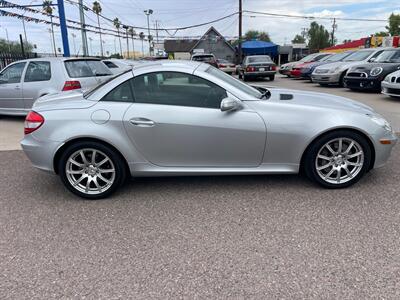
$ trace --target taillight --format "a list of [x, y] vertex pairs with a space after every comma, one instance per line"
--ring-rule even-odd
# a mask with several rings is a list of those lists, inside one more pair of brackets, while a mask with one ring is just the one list
[[248, 72], [254, 72], [255, 71], [255, 67], [249, 66], [246, 68], [247, 73]]
[[227, 66], [223, 64], [219, 64], [218, 67], [223, 68]]
[[63, 91], [68, 91], [78, 89], [82, 88], [81, 87], [81, 85], [79, 81], [66, 81], [62, 90]]
[[271, 69], [271, 70], [276, 71], [276, 66], [274, 64]]
[[43, 116], [38, 113], [34, 111], [30, 111], [26, 117], [24, 125], [24, 132], [25, 134], [29, 134], [33, 132], [42, 126], [45, 120], [44, 120]]

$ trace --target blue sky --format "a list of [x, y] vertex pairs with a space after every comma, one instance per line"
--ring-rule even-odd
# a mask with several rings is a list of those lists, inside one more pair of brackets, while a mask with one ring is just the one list
[[[111, 18], [119, 17], [122, 22], [132, 25], [147, 27], [147, 22], [143, 10], [150, 8], [155, 12], [151, 17], [151, 25], [157, 19], [163, 28], [185, 26], [212, 20], [237, 11], [238, 0], [100, 0], [103, 10], [103, 14]], [[394, 0], [256, 0], [243, 0], [243, 10], [249, 10], [298, 15], [352, 18], [387, 19], [391, 12], [400, 13], [400, 0]], [[245, 15], [243, 19], [243, 30], [254, 29], [268, 31], [273, 41], [279, 44], [289, 43], [296, 33], [300, 33], [301, 28], [309, 26], [310, 20]], [[339, 41], [346, 39], [356, 39], [384, 29], [385, 22], [362, 22], [338, 21], [337, 37]], [[39, 52], [51, 52], [50, 35], [48, 31], [49, 25], [30, 23], [26, 22], [28, 40], [37, 45]], [[19, 34], [23, 32], [21, 20], [8, 17], [0, 17], [0, 37], [5, 38], [7, 29], [10, 39], [17, 40]], [[238, 31], [238, 21], [236, 16], [213, 24], [224, 36], [236, 36]], [[81, 44], [78, 31], [69, 30], [71, 51], [80, 51]], [[207, 30], [208, 26], [201, 27], [177, 32], [175, 36], [200, 36]], [[67, 19], [80, 20], [76, 5], [65, 4]], [[113, 53], [115, 49], [115, 38], [110, 36], [104, 36], [106, 50]], [[99, 37], [95, 34], [89, 34], [92, 39], [92, 51], [94, 55], [99, 52]], [[86, 23], [95, 24], [96, 16], [87, 11]], [[315, 20], [328, 28], [332, 27], [331, 20]], [[57, 47], [61, 47], [61, 41], [58, 27], [55, 29]], [[29, 4], [32, 0], [7, 0], [19, 4]], [[112, 28], [112, 24], [102, 21], [102, 27]], [[175, 33], [162, 31], [160, 36], [168, 36]], [[72, 31], [76, 34], [75, 47], [73, 45]], [[86, 5], [91, 6], [92, 0], [83, 0]], [[47, 19], [41, 15], [33, 15], [28, 13], [29, 16]], [[14, 9], [7, 10], [18, 13], [24, 12]], [[43, 0], [33, 0], [37, 5]]]

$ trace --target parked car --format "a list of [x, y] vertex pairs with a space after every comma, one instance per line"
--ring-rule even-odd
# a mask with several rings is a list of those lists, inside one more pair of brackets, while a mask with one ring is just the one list
[[384, 80], [383, 80], [381, 84], [382, 88], [382, 93], [389, 96], [394, 97], [400, 97], [400, 70], [398, 70], [386, 76]]
[[312, 81], [321, 85], [335, 85], [344, 86], [344, 77], [349, 69], [353, 66], [357, 65], [361, 63], [366, 63], [375, 58], [381, 53], [383, 52], [385, 48], [370, 48], [359, 50], [351, 54], [342, 60], [340, 61], [331, 63], [316, 67], [311, 76]]
[[224, 59], [217, 59], [218, 68], [222, 71], [229, 74], [233, 75], [234, 74], [236, 70], [236, 66], [235, 64], [228, 61]]
[[131, 69], [136, 65], [137, 65], [144, 62], [140, 61], [137, 61], [125, 59], [104, 59], [103, 62], [110, 70], [113, 74], [119, 74], [123, 72]]
[[239, 69], [239, 78], [245, 81], [251, 78], [257, 78], [261, 77], [264, 78], [268, 77], [271, 82], [275, 79], [276, 69], [276, 65], [268, 55], [255, 55], [253, 56], [246, 56], [243, 61]]
[[318, 56], [317, 56], [311, 61], [304, 62], [300, 64], [295, 64], [297, 65], [293, 66], [290, 72], [290, 77], [299, 78], [301, 77], [301, 72], [302, 68], [306, 68], [309, 65], [315, 62], [319, 62], [324, 60], [333, 55], [330, 53], [324, 53]]
[[377, 57], [371, 62], [367, 64], [361, 64], [351, 67], [344, 78], [344, 83], [347, 88], [354, 90], [366, 90], [381, 91], [381, 83], [387, 75], [399, 69], [400, 67], [400, 48], [394, 48], [385, 50]]
[[288, 75], [286, 76], [291, 77], [290, 73], [293, 67], [294, 67], [299, 64], [301, 64], [307, 62], [312, 62], [319, 58], [322, 54], [322, 58], [323, 56], [327, 56], [323, 53], [314, 53], [304, 57], [298, 61], [288, 63], [281, 65], [279, 69], [279, 73], [283, 75]]
[[95, 199], [110, 196], [124, 181], [127, 176], [146, 176], [296, 173], [302, 170], [315, 182], [326, 188], [342, 188], [354, 184], [370, 169], [381, 166], [386, 162], [397, 139], [389, 124], [370, 107], [349, 99], [327, 94], [279, 89], [254, 88], [239, 80], [205, 63], [165, 61], [161, 63], [151, 63], [136, 67], [135, 72], [126, 72], [86, 92], [74, 91], [41, 97], [35, 103], [25, 122], [25, 136], [21, 143], [23, 149], [35, 167], [58, 174], [65, 185], [70, 191], [84, 198]]
[[213, 66], [217, 68], [218, 68], [218, 64], [216, 58], [213, 54], [193, 54], [191, 58], [192, 61], [204, 62]]
[[319, 61], [310, 63], [305, 66], [301, 68], [301, 78], [311, 80], [311, 75], [315, 69], [316, 67], [330, 63], [335, 62], [341, 61], [354, 52], [355, 51], [347, 51], [345, 52], [339, 53], [329, 56], [327, 56], [323, 58]]
[[62, 91], [69, 91], [75, 89], [85, 89], [94, 86], [111, 77], [112, 73], [99, 59], [85, 58], [65, 58], [58, 57], [54, 58], [38, 58], [18, 61], [9, 65], [0, 72], [0, 114], [7, 115], [25, 115], [28, 113], [36, 99], [44, 95], [55, 93]]

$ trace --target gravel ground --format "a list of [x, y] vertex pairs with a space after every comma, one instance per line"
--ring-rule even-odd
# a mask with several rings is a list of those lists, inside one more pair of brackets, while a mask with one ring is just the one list
[[244, 176], [153, 178], [136, 179], [111, 198], [100, 201], [83, 201], [73, 196], [65, 190], [56, 176], [34, 170], [21, 151], [0, 151], [0, 299], [166, 299], [171, 298], [238, 299], [400, 299], [400, 227], [399, 146], [386, 167], [371, 172], [354, 187], [342, 190], [323, 190], [299, 176]]

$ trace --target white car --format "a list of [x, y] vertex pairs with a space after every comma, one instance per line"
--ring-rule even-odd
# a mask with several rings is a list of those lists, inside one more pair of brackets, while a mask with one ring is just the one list
[[400, 97], [400, 70], [398, 70], [386, 76], [384, 80], [383, 80], [381, 84], [382, 88], [382, 93], [389, 96], [394, 97]]
[[112, 77], [112, 73], [101, 60], [94, 58], [75, 58], [53, 57], [46, 57], [16, 61], [9, 65], [0, 72], [0, 115], [25, 115], [28, 113], [36, 99], [45, 95], [57, 93], [63, 91], [68, 91], [76, 89], [87, 89], [97, 85]]

